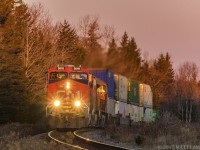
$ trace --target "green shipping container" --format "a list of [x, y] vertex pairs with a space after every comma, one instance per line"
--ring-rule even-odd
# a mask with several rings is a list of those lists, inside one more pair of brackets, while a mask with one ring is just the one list
[[139, 83], [137, 81], [129, 80], [128, 81], [128, 103], [136, 105], [139, 105]]

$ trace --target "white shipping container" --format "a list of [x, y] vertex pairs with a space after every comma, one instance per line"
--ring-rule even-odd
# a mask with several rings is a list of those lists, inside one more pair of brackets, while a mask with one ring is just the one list
[[138, 106], [129, 104], [128, 107], [130, 108], [128, 109], [130, 114], [130, 118], [133, 122], [137, 122], [140, 121], [140, 107]]
[[115, 106], [115, 114], [119, 114], [119, 101], [114, 101], [114, 106], [115, 104], [114, 108]]
[[152, 109], [150, 108], [144, 108], [144, 120], [145, 122], [149, 122], [153, 121], [152, 113]]
[[115, 98], [120, 101], [125, 102], [127, 102], [127, 86], [128, 82], [126, 77], [121, 75], [116, 75], [115, 73], [114, 77], [115, 81]]
[[139, 121], [144, 121], [144, 108], [143, 107], [139, 107], [139, 113], [140, 117], [139, 115]]
[[151, 108], [153, 107], [153, 97], [152, 93], [151, 88], [149, 85], [145, 84], [140, 84], [139, 87], [140, 102], [140, 106], [143, 106]]
[[109, 98], [108, 97], [106, 107], [106, 111], [108, 114], [115, 115], [115, 105], [116, 101], [113, 99]]
[[127, 103], [126, 103], [119, 101], [119, 114], [121, 114], [123, 118], [127, 118], [125, 117], [128, 116], [128, 109], [127, 105], [128, 107]]

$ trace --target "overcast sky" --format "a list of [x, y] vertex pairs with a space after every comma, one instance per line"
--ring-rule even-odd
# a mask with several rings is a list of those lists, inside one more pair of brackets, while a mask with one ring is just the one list
[[120, 37], [126, 30], [130, 38], [132, 35], [135, 39], [138, 46], [142, 51], [142, 53], [147, 52], [150, 58], [154, 58], [158, 57], [161, 52], [164, 53], [169, 52], [172, 58], [174, 68], [176, 68], [185, 61], [194, 62], [200, 67], [200, 0], [24, 0], [25, 3], [31, 4], [34, 2], [41, 2], [48, 11], [49, 11], [50, 15], [54, 21], [62, 21], [65, 19], [73, 25], [77, 25], [79, 19], [86, 15], [98, 15], [100, 18], [100, 23], [103, 24], [114, 25], [116, 32]]

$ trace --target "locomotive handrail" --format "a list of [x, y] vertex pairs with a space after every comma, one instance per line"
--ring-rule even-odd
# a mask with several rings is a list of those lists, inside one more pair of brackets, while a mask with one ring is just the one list
[[48, 115], [47, 116], [48, 111], [48, 107], [52, 104], [48, 104], [45, 109], [46, 109], [46, 118]]

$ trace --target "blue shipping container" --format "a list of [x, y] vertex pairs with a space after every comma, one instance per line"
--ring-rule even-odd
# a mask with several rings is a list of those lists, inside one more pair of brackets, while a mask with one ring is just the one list
[[115, 99], [114, 98], [114, 74], [111, 70], [103, 69], [89, 69], [90, 71], [93, 75], [107, 83], [108, 87], [108, 97]]

